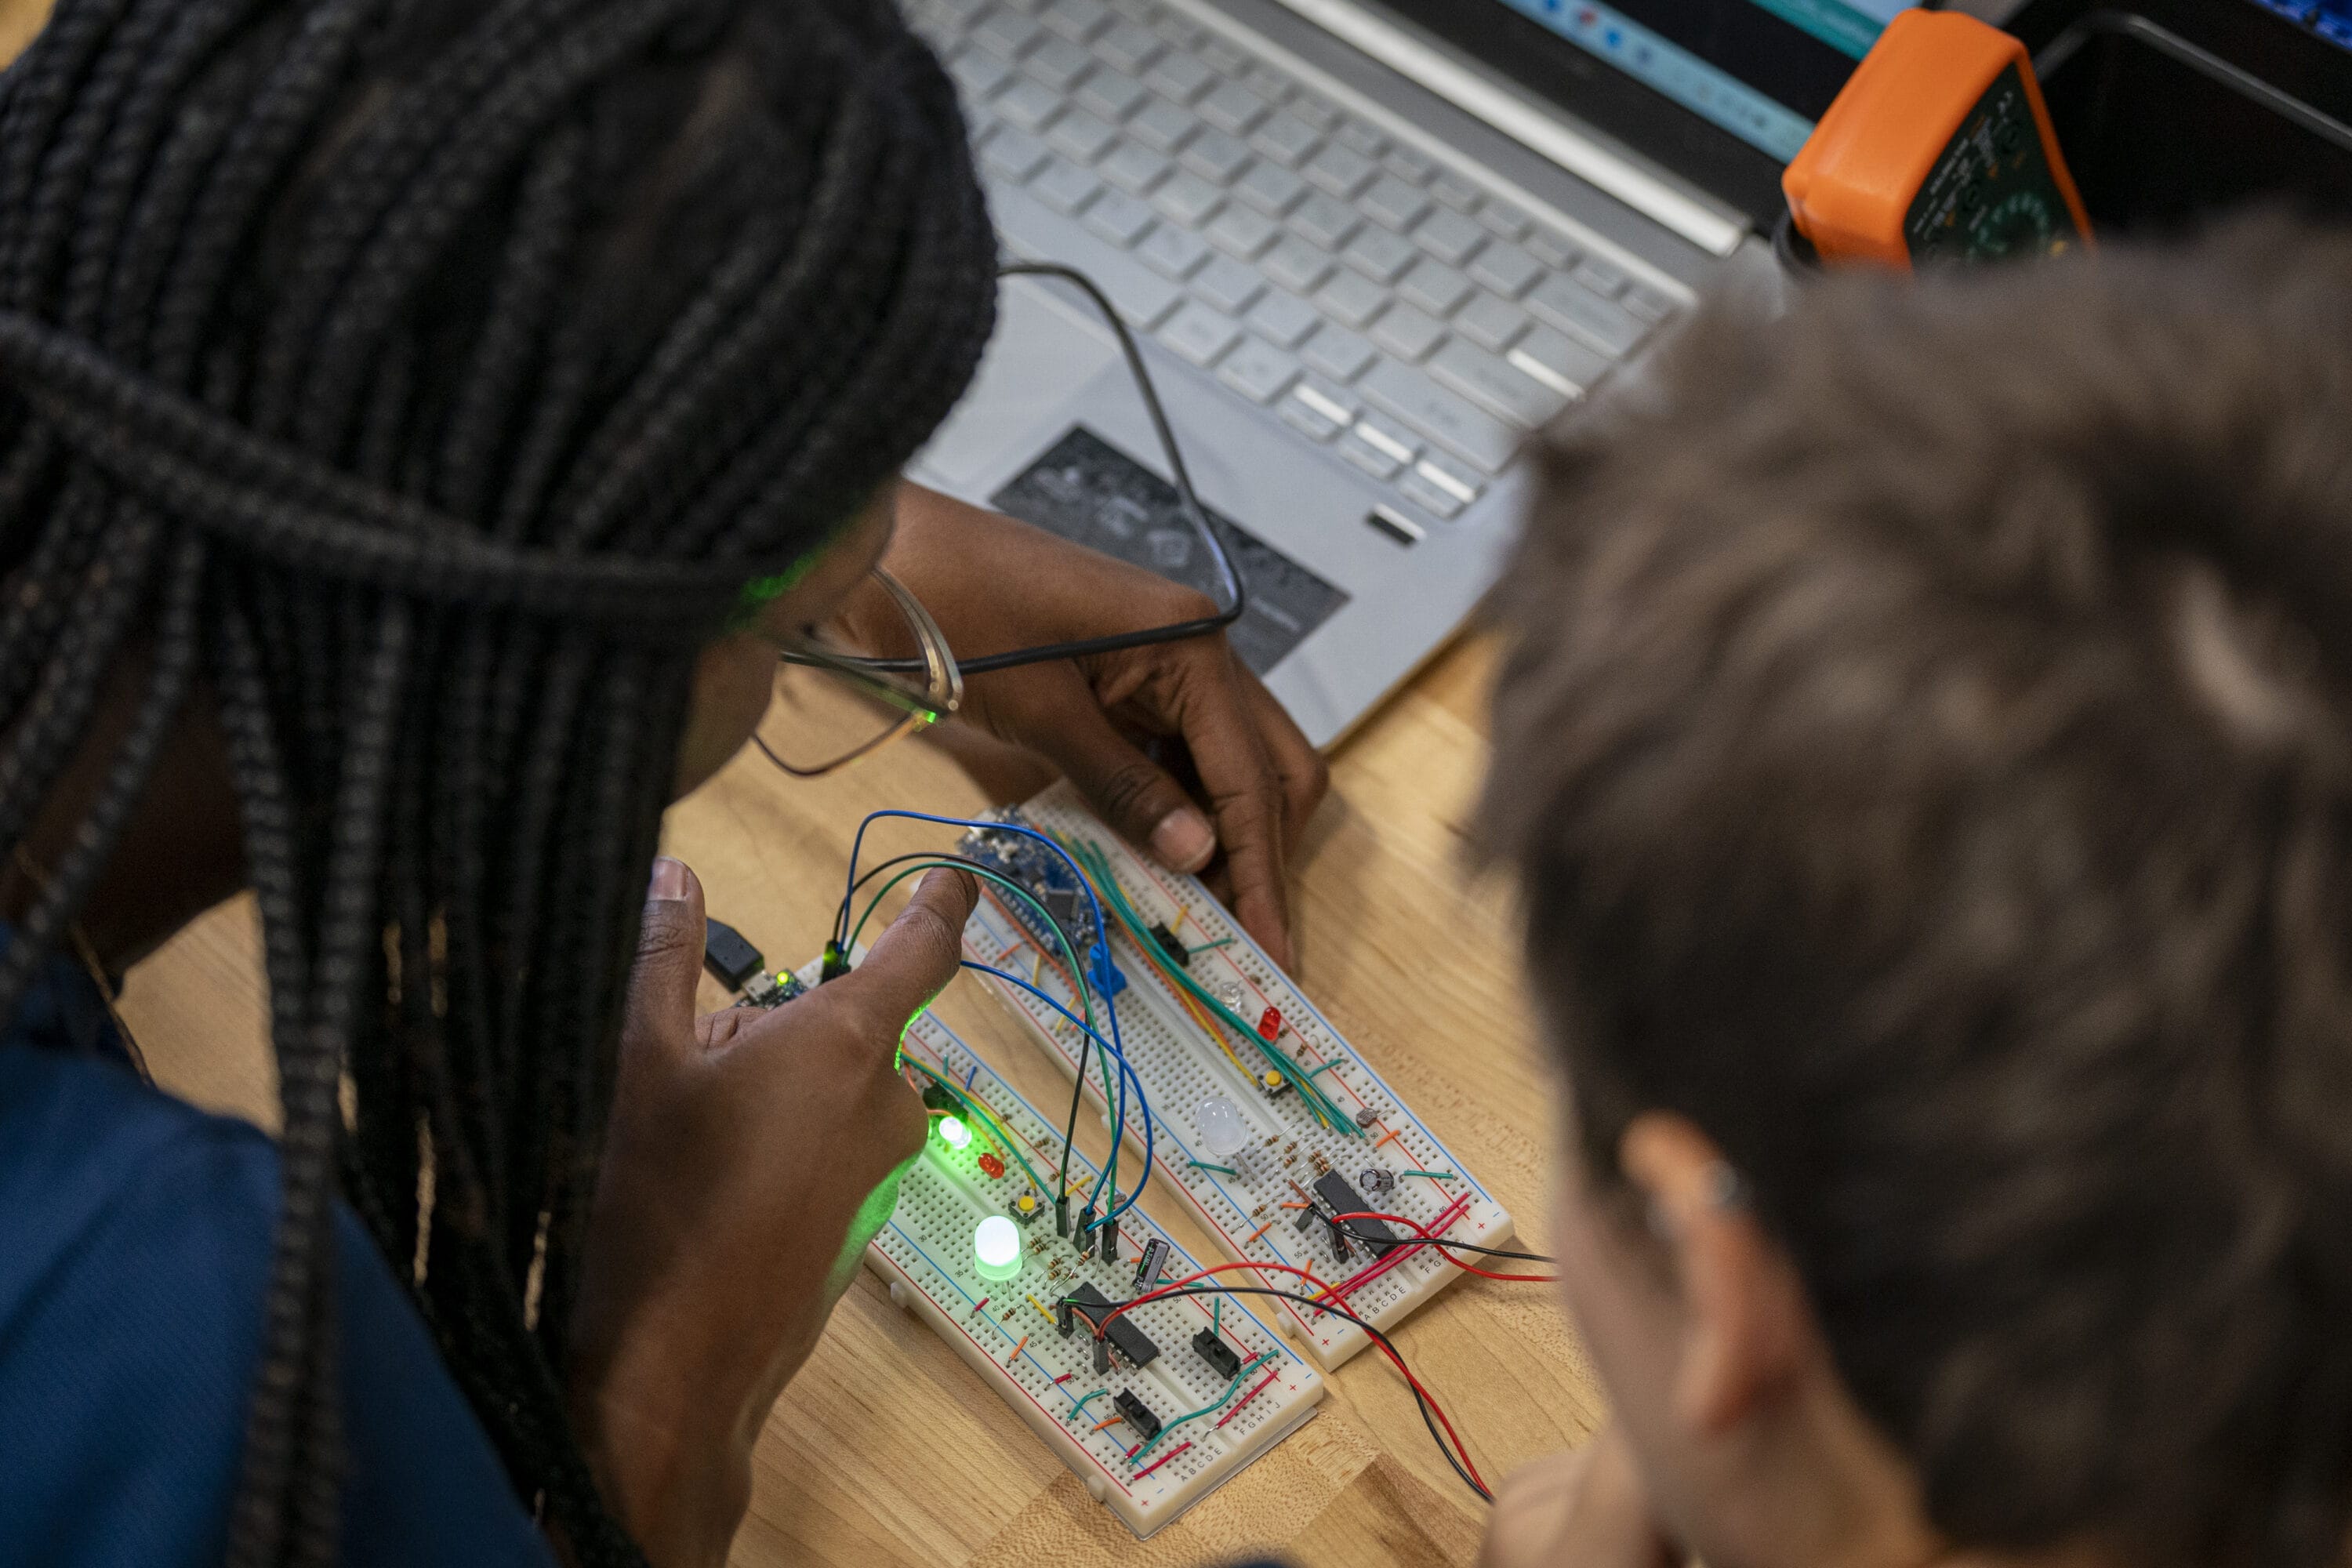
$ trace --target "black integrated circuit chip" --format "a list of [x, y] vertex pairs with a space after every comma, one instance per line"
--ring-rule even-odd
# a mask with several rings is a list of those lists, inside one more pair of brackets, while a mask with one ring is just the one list
[[1108, 1323], [1103, 1336], [1134, 1366], [1141, 1368], [1160, 1356], [1160, 1347], [1128, 1316], [1109, 1317], [1115, 1304], [1090, 1282], [1080, 1281], [1070, 1293], [1076, 1310], [1098, 1330], [1108, 1318]]
[[[1361, 1215], [1373, 1212], [1373, 1206], [1344, 1177], [1335, 1171], [1318, 1178], [1313, 1184], [1316, 1193], [1336, 1215]], [[1350, 1238], [1367, 1247], [1377, 1257], [1382, 1257], [1401, 1243], [1396, 1232], [1385, 1222], [1376, 1219], [1360, 1217], [1346, 1220], [1343, 1225]]]

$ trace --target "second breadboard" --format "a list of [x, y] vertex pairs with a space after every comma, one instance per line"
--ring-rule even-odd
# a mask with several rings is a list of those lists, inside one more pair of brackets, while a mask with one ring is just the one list
[[[1198, 879], [1164, 871], [1132, 851], [1062, 785], [999, 819], [1050, 836], [1085, 871], [1085, 886], [1053, 849], [1017, 831], [982, 830], [967, 835], [961, 852], [1029, 889], [1036, 905], [988, 885], [963, 937], [968, 959], [1024, 978], [1081, 1016], [1087, 1008], [1071, 961], [1097, 995], [1096, 1028], [1108, 1035], [1102, 1006], [1115, 1008], [1125, 1055], [1150, 1107], [1155, 1137], [1154, 1185], [1180, 1196], [1235, 1261], [1268, 1264], [1267, 1285], [1295, 1289], [1301, 1270], [1355, 1314], [1386, 1331], [1461, 1274], [1426, 1238], [1496, 1247], [1513, 1235], [1513, 1219], [1227, 915]], [[1034, 1031], [1066, 1071], [1078, 1072], [1086, 1035], [1036, 994], [990, 978], [1001, 1001]], [[1370, 1342], [1360, 1327], [1292, 1301], [1276, 1304], [1323, 1366], [1338, 1366]], [[1100, 896], [1110, 951], [1097, 952], [1087, 885]], [[1088, 1065], [1086, 1092], [1103, 1105], [1101, 1068]]]

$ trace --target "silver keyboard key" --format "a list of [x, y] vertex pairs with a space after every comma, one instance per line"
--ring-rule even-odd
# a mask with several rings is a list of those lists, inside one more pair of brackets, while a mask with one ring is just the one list
[[1391, 174], [1383, 174], [1358, 198], [1359, 208], [1376, 221], [1399, 233], [1403, 233], [1431, 209], [1431, 201], [1422, 192]]
[[1090, 54], [1078, 45], [1059, 36], [1046, 36], [1022, 60], [1022, 70], [1057, 90], [1067, 92], [1095, 63]]
[[1491, 295], [1480, 293], [1454, 317], [1452, 323], [1457, 331], [1476, 344], [1496, 353], [1505, 353], [1531, 325], [1526, 312]]
[[1000, 127], [987, 142], [981, 156], [982, 168], [1008, 182], [1018, 184], [1025, 181], [1044, 164], [1049, 155], [1043, 144], [1024, 132], [1009, 127]]
[[1381, 158], [1381, 162], [1391, 173], [1418, 185], [1428, 184], [1438, 172], [1438, 165], [1426, 155], [1416, 150], [1401, 145], [1392, 145]]
[[1047, 26], [1077, 43], [1085, 44], [1111, 25], [1113, 18], [1108, 7], [1097, 0], [1054, 0], [1044, 14], [1043, 20]]
[[1380, 157], [1389, 147], [1386, 138], [1368, 124], [1359, 121], [1349, 120], [1339, 125], [1335, 133], [1339, 142], [1369, 159]]
[[1319, 133], [1328, 134], [1338, 125], [1340, 116], [1337, 107], [1311, 92], [1302, 91], [1296, 95], [1290, 106], [1291, 111]]
[[1369, 341], [1339, 326], [1326, 323], [1305, 346], [1303, 357], [1309, 365], [1339, 383], [1352, 382], [1378, 361], [1379, 355]]
[[1608, 360], [1548, 326], [1535, 326], [1506, 353], [1509, 362], [1523, 374], [1567, 396], [1576, 396], [1594, 387], [1612, 367]]
[[1309, 181], [1341, 200], [1351, 200], [1375, 177], [1376, 166], [1365, 156], [1335, 142], [1326, 145], [1307, 161], [1301, 171]]
[[1297, 175], [1277, 164], [1261, 160], [1254, 162], [1234, 184], [1234, 193], [1240, 200], [1267, 216], [1278, 218], [1286, 215], [1306, 195], [1307, 185]]
[[1286, 422], [1315, 441], [1327, 444], [1339, 436], [1343, 426], [1328, 418], [1300, 397], [1295, 389], [1292, 395], [1284, 401], [1279, 413]]
[[1350, 426], [1362, 412], [1362, 399], [1349, 388], [1309, 373], [1294, 390], [1292, 397], [1343, 428]]
[[1529, 216], [1512, 204], [1496, 197], [1486, 197], [1478, 204], [1475, 215], [1483, 226], [1502, 238], [1515, 242], [1524, 239], [1533, 226]]
[[1255, 260], [1271, 245], [1280, 231], [1275, 221], [1245, 206], [1229, 204], [1204, 230], [1207, 239], [1221, 249], [1245, 260]]
[[1418, 465], [1399, 482], [1399, 490], [1405, 498], [1442, 521], [1451, 521], [1465, 510], [1467, 503], [1449, 488], [1432, 482], [1423, 465]]
[[1089, 172], [1060, 158], [1053, 158], [1044, 171], [1031, 181], [1030, 189], [1045, 205], [1064, 215], [1076, 215], [1103, 189], [1100, 181]]
[[972, 38], [982, 46], [1008, 59], [1016, 60], [1041, 39], [1043, 30], [1035, 21], [1016, 12], [1000, 7], [990, 14], [972, 31]]
[[1344, 325], [1360, 328], [1367, 323], [1389, 303], [1389, 293], [1358, 274], [1341, 269], [1314, 297], [1324, 313]]
[[1644, 325], [1615, 302], [1601, 299], [1566, 277], [1549, 277], [1530, 294], [1526, 302], [1528, 309], [1540, 319], [1613, 357], [1621, 357], [1638, 344], [1647, 331]]
[[1226, 315], [1237, 317], [1244, 313], [1266, 288], [1256, 270], [1221, 255], [1211, 259], [1190, 282], [1194, 294]]
[[1249, 313], [1244, 324], [1253, 331], [1285, 349], [1296, 349], [1319, 326], [1319, 318], [1312, 307], [1297, 296], [1278, 289], [1270, 289]]
[[1251, 142], [1260, 153], [1286, 167], [1295, 167], [1309, 156], [1321, 142], [1319, 133], [1297, 115], [1286, 111], [1275, 114], [1255, 131]]
[[1446, 344], [1429, 360], [1428, 374], [1441, 384], [1456, 392], [1523, 430], [1532, 430], [1549, 423], [1568, 406], [1569, 398], [1530, 378], [1496, 356], [1458, 339]]
[[1207, 37], [1202, 30], [1184, 18], [1172, 13], [1161, 11], [1154, 17], [1152, 25], [1161, 37], [1183, 48], [1196, 53]]
[[1172, 173], [1173, 165], [1165, 156], [1134, 142], [1123, 141], [1097, 163], [1098, 172], [1114, 184], [1134, 195], [1144, 195]]
[[1507, 241], [1489, 245], [1468, 265], [1467, 273], [1476, 282], [1508, 300], [1517, 300], [1543, 275], [1544, 268], [1528, 252]]
[[1213, 365], [1243, 336], [1235, 324], [1198, 301], [1188, 301], [1159, 330], [1160, 340], [1186, 361], [1204, 369]]
[[1114, 68], [1130, 76], [1140, 76], [1165, 48], [1164, 44], [1148, 29], [1129, 20], [1119, 20], [1093, 42], [1092, 48], [1097, 57]]
[[1597, 256], [1588, 255], [1572, 274], [1578, 281], [1604, 299], [1614, 300], [1621, 296], [1631, 280], [1629, 275], [1620, 268]]
[[1450, 171], [1439, 174], [1430, 183], [1429, 188], [1437, 200], [1452, 210], [1466, 215], [1475, 213], [1482, 195], [1476, 186], [1460, 175]]
[[1178, 107], [1163, 100], [1154, 98], [1132, 116], [1126, 128], [1129, 135], [1156, 151], [1171, 154], [1179, 151], [1198, 128], [1192, 117]]
[[1220, 380], [1255, 403], [1268, 404], [1286, 391], [1301, 374], [1300, 364], [1291, 354], [1254, 338], [1246, 340], [1225, 357], [1218, 371]]
[[1149, 90], [1132, 77], [1109, 68], [1097, 70], [1082, 84], [1076, 96], [1079, 106], [1108, 121], [1122, 121], [1150, 98]]
[[1408, 242], [1381, 227], [1368, 226], [1360, 229], [1339, 252], [1343, 262], [1378, 283], [1392, 285], [1419, 255]]
[[1082, 110], [1074, 109], [1066, 112], [1054, 126], [1047, 137], [1048, 142], [1082, 163], [1093, 163], [1118, 141], [1117, 133], [1109, 124]]
[[1423, 444], [1411, 434], [1370, 415], [1360, 415], [1355, 426], [1357, 435], [1370, 444], [1402, 463], [1409, 463], [1420, 457]]
[[1278, 104], [1287, 100], [1291, 92], [1291, 82], [1279, 72], [1263, 63], [1253, 63], [1242, 73], [1241, 80], [1269, 104]]
[[1394, 453], [1367, 438], [1360, 427], [1351, 431], [1340, 440], [1339, 449], [1343, 458], [1380, 480], [1391, 482], [1405, 469], [1408, 459], [1397, 457]]
[[1441, 207], [1412, 230], [1410, 237], [1422, 248], [1451, 267], [1460, 268], [1486, 241], [1486, 236], [1473, 221], [1454, 211]]
[[1453, 497], [1464, 506], [1474, 503], [1484, 491], [1485, 482], [1478, 477], [1450, 458], [1435, 454], [1425, 454], [1415, 465], [1417, 474], [1423, 479]]
[[1575, 265], [1583, 254], [1581, 248], [1556, 231], [1539, 226], [1532, 230], [1524, 242], [1528, 252], [1546, 267], [1564, 270]]
[[1124, 248], [1131, 247], [1150, 227], [1153, 220], [1149, 207], [1122, 192], [1106, 191], [1089, 208], [1084, 221], [1089, 229]]
[[1621, 303], [1640, 320], [1654, 325], [1665, 321], [1675, 310], [1675, 303], [1669, 297], [1637, 283], [1627, 291]]
[[1203, 62], [1221, 74], [1228, 76], [1238, 74], [1248, 63], [1247, 57], [1223, 38], [1212, 36], [1200, 44], [1198, 53]]
[[1463, 274], [1433, 259], [1425, 258], [1417, 263], [1398, 285], [1401, 298], [1440, 319], [1448, 318], [1474, 295], [1474, 287]]
[[1311, 293], [1329, 276], [1335, 264], [1328, 254], [1295, 236], [1285, 236], [1259, 263], [1266, 275], [1282, 287], [1300, 295]]
[[1191, 232], [1164, 224], [1156, 226], [1135, 249], [1145, 263], [1167, 278], [1181, 282], [1190, 278], [1212, 255], [1206, 243]]
[[975, 48], [963, 51], [950, 68], [950, 74], [958, 83], [968, 101], [980, 104], [1013, 75], [1013, 68], [998, 56]]
[[1143, 79], [1150, 88], [1178, 103], [1189, 104], [1207, 90], [1216, 79], [1210, 68], [1190, 55], [1171, 52], [1160, 58], [1144, 73]]
[[1357, 230], [1362, 223], [1351, 209], [1328, 195], [1318, 192], [1312, 194], [1286, 220], [1294, 232], [1326, 251], [1337, 251]]
[[1171, 219], [1185, 227], [1197, 229], [1202, 226], [1223, 203], [1223, 197], [1215, 188], [1195, 174], [1180, 169], [1151, 195], [1151, 202]]
[[1007, 122], [1025, 132], [1040, 132], [1061, 113], [1066, 100], [1063, 95], [1034, 79], [1024, 78], [1015, 81], [997, 96], [992, 106], [993, 112]]
[[1235, 136], [1245, 136], [1267, 116], [1266, 103], [1256, 94], [1237, 82], [1227, 81], [1217, 85], [1197, 106], [1199, 113], [1210, 125]]
[[1245, 166], [1252, 163], [1252, 155], [1240, 141], [1220, 131], [1203, 128], [1184, 148], [1179, 157], [1180, 163], [1218, 185], [1230, 184]]
[[1369, 402], [1486, 473], [1499, 473], [1510, 461], [1518, 445], [1515, 433], [1468, 401], [1439, 385], [1418, 369], [1383, 359], [1362, 378], [1358, 385]]
[[1443, 324], [1412, 305], [1399, 303], [1381, 315], [1370, 330], [1373, 342], [1410, 363], [1420, 363], [1448, 336]]

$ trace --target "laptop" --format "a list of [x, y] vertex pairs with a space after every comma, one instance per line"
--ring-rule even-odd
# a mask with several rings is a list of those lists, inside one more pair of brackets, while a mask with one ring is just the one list
[[[1337, 741], [1457, 632], [1497, 577], [1531, 479], [1522, 447], [1532, 433], [1641, 361], [1703, 294], [1745, 273], [1767, 277], [1780, 172], [1900, 3], [1893, 0], [902, 0], [960, 86], [994, 218], [1007, 256], [1068, 265], [1097, 283], [1138, 337], [1203, 505], [1250, 593], [1230, 639], [1319, 746]], [[1059, 280], [1009, 280], [1000, 326], [971, 393], [911, 469], [916, 479], [1215, 594], [1216, 563], [1181, 503], [1115, 336], [1084, 296]]]

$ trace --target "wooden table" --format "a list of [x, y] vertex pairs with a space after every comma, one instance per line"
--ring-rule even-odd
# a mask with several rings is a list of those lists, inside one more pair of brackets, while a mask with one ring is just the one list
[[[1364, 1354], [1339, 1370], [1318, 1417], [1187, 1517], [1139, 1545], [936, 1335], [891, 1306], [878, 1281], [866, 1273], [839, 1307], [824, 1342], [772, 1415], [760, 1447], [753, 1510], [733, 1554], [738, 1568], [814, 1563], [849, 1567], [1209, 1563], [1270, 1550], [1303, 1564], [1466, 1563], [1475, 1557], [1484, 1511], [1435, 1453], [1401, 1380], [1380, 1356]], [[1446, 652], [1334, 756], [1334, 786], [1300, 860], [1303, 988], [1519, 1221], [1523, 1237], [1544, 1238], [1556, 1099], [1518, 994], [1505, 899], [1466, 877], [1466, 831], [1486, 752], [1482, 708], [1494, 650], [1477, 638]], [[978, 785], [936, 748], [909, 743], [829, 780], [793, 782], [751, 752], [669, 815], [667, 847], [698, 870], [714, 914], [738, 926], [776, 963], [803, 963], [822, 943], [853, 832], [865, 811], [888, 805], [964, 816], [991, 803]], [[1581, 1442], [1601, 1412], [1595, 1384], [1547, 1288], [1464, 1279], [1396, 1332], [1398, 1346], [1450, 1411], [1490, 1483], [1535, 1455]], [[210, 914], [131, 974], [123, 1010], [161, 1079], [191, 1097], [270, 1121], [257, 946], [248, 900]], [[1066, 1100], [1068, 1080], [968, 977], [940, 999], [941, 1016], [1038, 1104]], [[1145, 1205], [1197, 1255], [1218, 1256], [1192, 1223], [1146, 1194]], [[907, 847], [948, 841], [900, 828]]]

